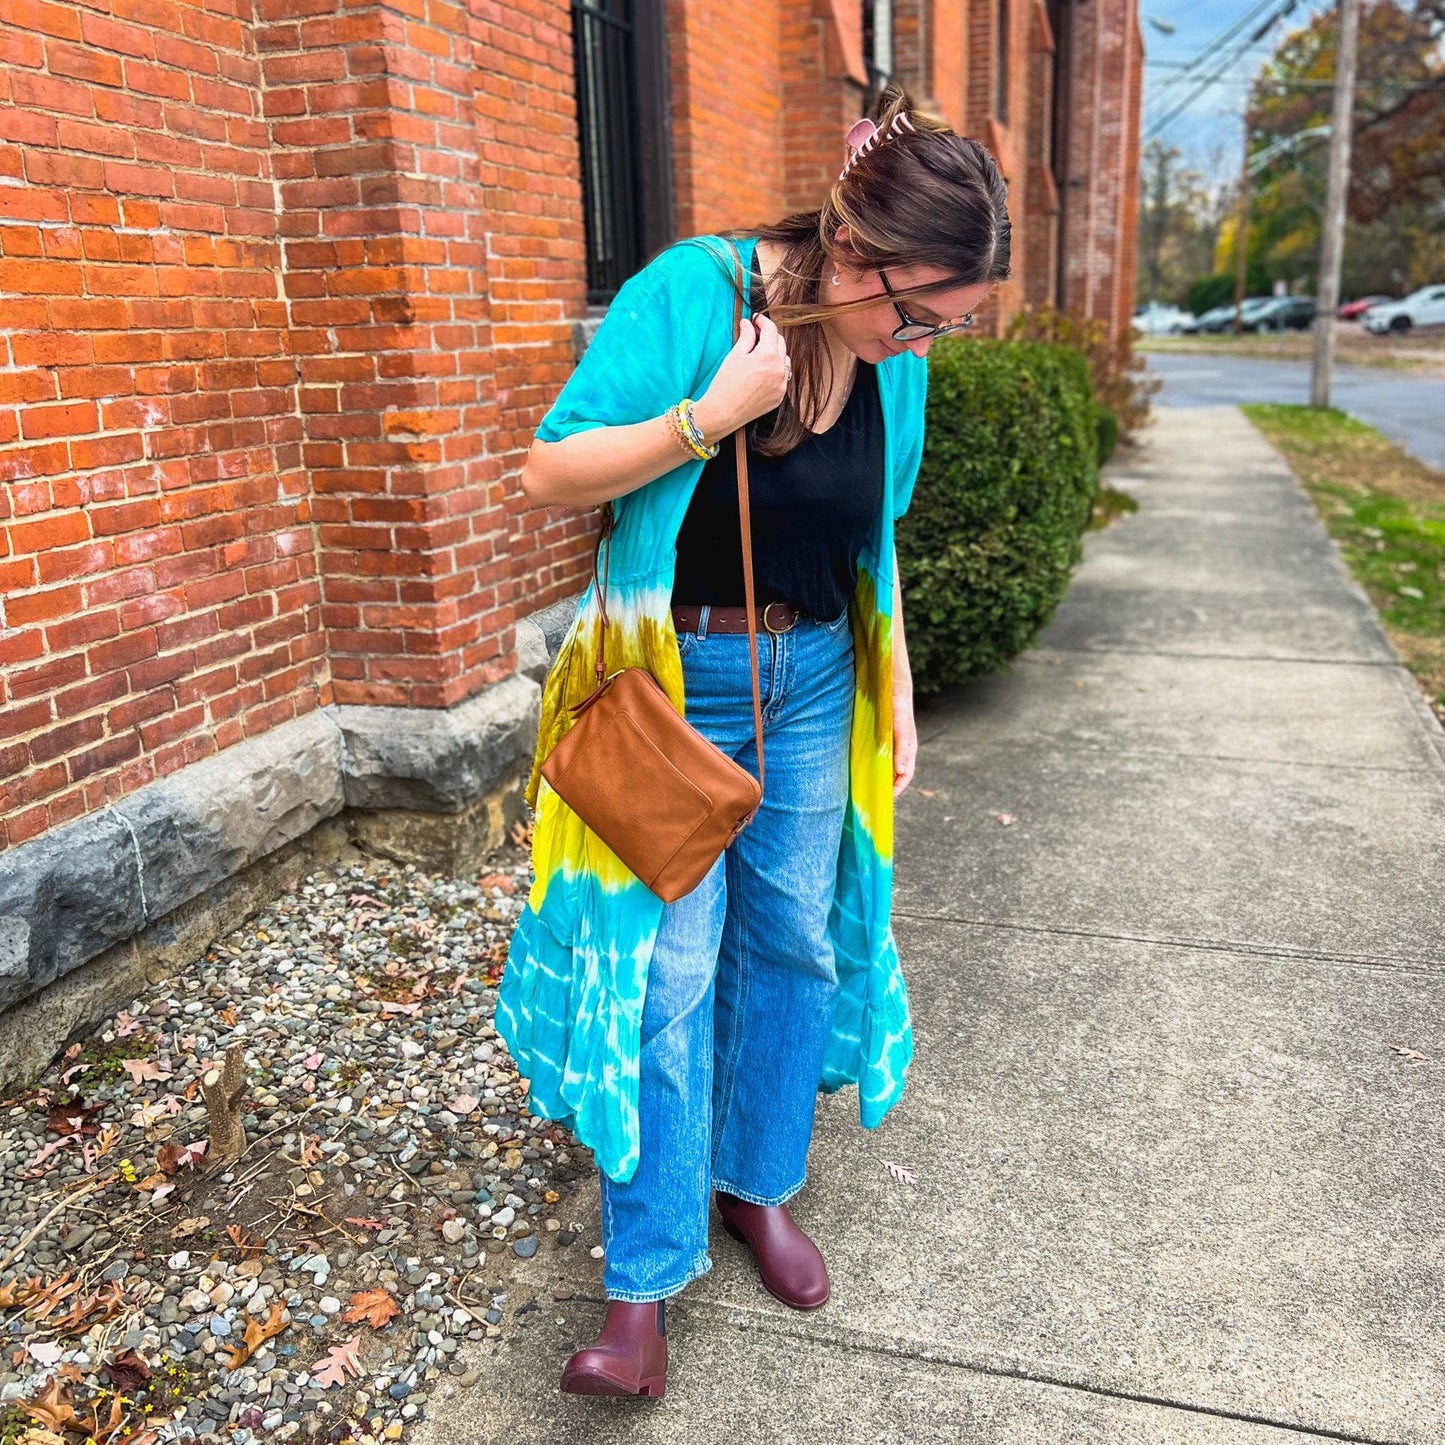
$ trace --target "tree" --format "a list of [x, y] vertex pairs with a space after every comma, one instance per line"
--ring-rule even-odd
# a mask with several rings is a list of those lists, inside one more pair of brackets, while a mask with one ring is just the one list
[[[1445, 0], [1365, 0], [1360, 17], [1359, 60], [1345, 270], [1347, 292], [1404, 290], [1434, 278], [1441, 262], [1439, 235], [1445, 215], [1445, 27]], [[1328, 154], [1325, 138], [1301, 133], [1329, 126], [1338, 13], [1331, 7], [1285, 38], [1255, 80], [1246, 121], [1254, 154], [1273, 146], [1275, 155], [1259, 172], [1247, 241], [1251, 262], [1261, 264], [1270, 278], [1313, 287]]]
[[1142, 202], [1139, 230], [1138, 300], [1183, 303], [1194, 279], [1209, 267], [1219, 223], [1219, 198], [1209, 192], [1196, 172], [1179, 169], [1180, 152], [1155, 139], [1148, 144], [1143, 155]]

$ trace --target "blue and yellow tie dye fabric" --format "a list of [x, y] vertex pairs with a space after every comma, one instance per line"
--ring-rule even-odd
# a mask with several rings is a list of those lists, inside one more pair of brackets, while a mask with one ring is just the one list
[[[496, 1009], [497, 1028], [530, 1086], [530, 1109], [569, 1126], [614, 1181], [629, 1180], [638, 1162], [638, 1053], [647, 971], [663, 905], [569, 809], [540, 776], [540, 763], [569, 725], [568, 709], [591, 692], [599, 623], [598, 598], [589, 584], [545, 684], [536, 761], [527, 796], [535, 811], [533, 838], [534, 885], [514, 935]], [[829, 923], [841, 987], [820, 1089], [858, 1085], [861, 1123], [875, 1128], [901, 1095], [913, 1048], [907, 994], [890, 927], [893, 840], [892, 685], [893, 528], [909, 502], [922, 453], [927, 363], [906, 351], [878, 367], [888, 445], [883, 506], [860, 559], [858, 584], [850, 608], [857, 677], [851, 744], [850, 793]], [[682, 397], [701, 397], [733, 343], [732, 255], [726, 240], [712, 235], [677, 243], [628, 281], [618, 293], [588, 350], [536, 434], [548, 442], [594, 427], [635, 423], [659, 416]], [[702, 464], [690, 460], [617, 501], [608, 580], [607, 669], [646, 666], [682, 712], [683, 677], [670, 610], [676, 539]], [[747, 278], [756, 242], [738, 242]]]

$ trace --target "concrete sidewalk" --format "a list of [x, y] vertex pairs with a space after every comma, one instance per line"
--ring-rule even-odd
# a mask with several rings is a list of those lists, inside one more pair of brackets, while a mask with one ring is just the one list
[[[714, 1269], [669, 1309], [672, 1366], [663, 1402], [607, 1402], [560, 1395], [559, 1368], [602, 1317], [595, 1182], [578, 1202], [585, 1243], [520, 1264], [507, 1303], [506, 1339], [467, 1355], [476, 1384], [437, 1386], [417, 1442], [1109, 1442], [1265, 1445], [1288, 1437], [1420, 1442], [1445, 1440], [1445, 740], [1282, 462], [1233, 408], [1164, 411], [1123, 485], [1142, 510], [1089, 542], [1087, 560], [1045, 641], [1005, 675], [951, 694], [920, 716], [921, 765], [900, 810], [896, 931], [909, 977], [919, 1050], [905, 1098], [877, 1134], [860, 1130], [852, 1092], [820, 1100], [810, 1182], [794, 1209], [829, 1257], [834, 1297], [817, 1315], [796, 1315], [764, 1294], [743, 1251], [714, 1224]], [[897, 1183], [883, 1161], [904, 1165], [917, 1182]]]

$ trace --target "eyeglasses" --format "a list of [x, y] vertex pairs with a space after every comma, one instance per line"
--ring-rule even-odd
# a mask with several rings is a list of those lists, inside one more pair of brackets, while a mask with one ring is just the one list
[[974, 314], [970, 313], [957, 320], [937, 325], [923, 321], [909, 315], [900, 301], [895, 298], [895, 294], [884, 271], [880, 267], [878, 273], [888, 296], [893, 299], [893, 305], [902, 323], [892, 332], [892, 338], [899, 341], [908, 341], [946, 334], [966, 329], [974, 325]]

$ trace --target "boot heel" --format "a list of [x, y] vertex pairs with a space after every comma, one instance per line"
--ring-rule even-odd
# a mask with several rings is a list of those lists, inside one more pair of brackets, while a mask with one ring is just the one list
[[637, 1393], [640, 1397], [659, 1398], [665, 1394], [665, 1376], [660, 1376], [640, 1383]]

